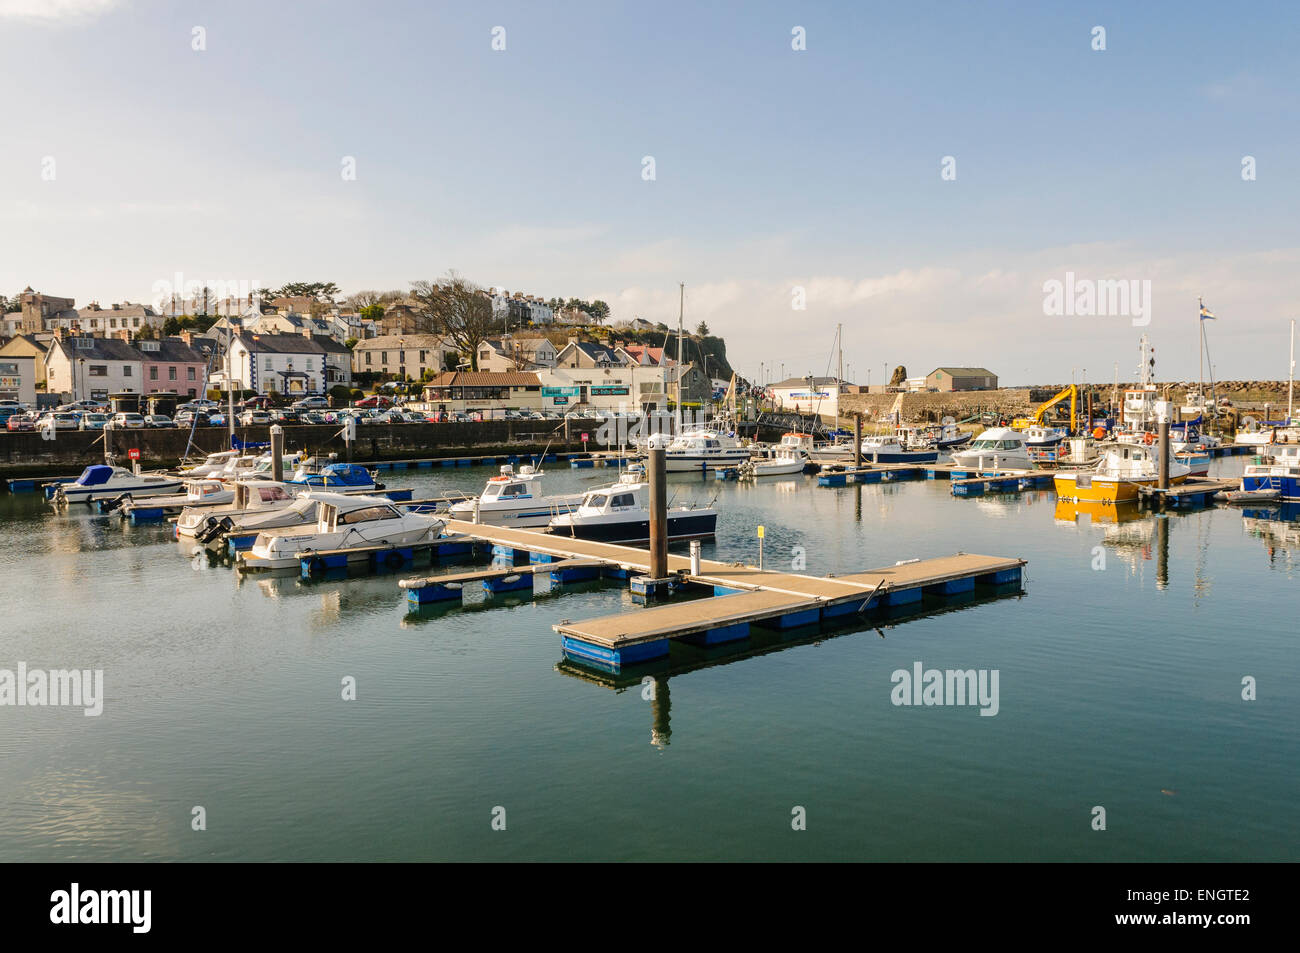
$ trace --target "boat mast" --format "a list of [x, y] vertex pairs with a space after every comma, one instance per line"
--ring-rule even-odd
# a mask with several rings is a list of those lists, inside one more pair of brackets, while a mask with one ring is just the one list
[[228, 401], [227, 424], [228, 422], [231, 449], [234, 449], [235, 428], [233, 408], [234, 407], [233, 394], [233, 349], [234, 327], [227, 318], [228, 324], [227, 351], [226, 355], [227, 361], [227, 369], [226, 378]]
[[679, 320], [677, 382], [677, 417], [676, 424], [678, 434], [682, 431], [682, 389], [683, 355], [684, 300], [684, 282], [680, 282], [679, 287]]
[[1204, 358], [1205, 340], [1203, 299], [1198, 296], [1198, 321], [1199, 329], [1200, 359], [1198, 367], [1198, 397], [1204, 410]]
[[1290, 357], [1288, 394], [1288, 424], [1292, 423], [1294, 419], [1293, 414], [1293, 403], [1294, 381], [1296, 363], [1295, 358], [1295, 328], [1296, 322], [1294, 317], [1291, 322]]
[[842, 323], [837, 323], [838, 371], [837, 369], [836, 402], [835, 428], [838, 432], [840, 428], [839, 399], [842, 392], [843, 370], [842, 343]]

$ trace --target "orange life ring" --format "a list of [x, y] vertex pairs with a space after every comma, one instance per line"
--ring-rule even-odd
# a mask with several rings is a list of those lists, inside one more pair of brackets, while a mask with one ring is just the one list
[[1148, 432], [1144, 434], [1143, 440], [1146, 445], [1152, 445], [1154, 442], [1154, 435]]

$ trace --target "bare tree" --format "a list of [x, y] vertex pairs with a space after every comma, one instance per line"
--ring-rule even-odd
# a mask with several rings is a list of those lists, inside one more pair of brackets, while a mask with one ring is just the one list
[[435, 282], [423, 281], [412, 282], [411, 298], [416, 302], [415, 314], [420, 332], [440, 334], [461, 353], [468, 355], [472, 369], [477, 370], [478, 349], [487, 337], [497, 329], [498, 323], [493, 313], [491, 297], [480, 287], [465, 279], [453, 270]]

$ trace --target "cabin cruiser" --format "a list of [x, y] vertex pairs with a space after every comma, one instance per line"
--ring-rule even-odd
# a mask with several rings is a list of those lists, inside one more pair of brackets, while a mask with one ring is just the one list
[[490, 525], [525, 527], [546, 526], [555, 515], [572, 511], [582, 502], [583, 497], [581, 493], [546, 497], [542, 488], [542, 473], [529, 465], [523, 465], [517, 474], [510, 464], [501, 467], [498, 475], [489, 479], [479, 497], [454, 503], [449, 512], [451, 518]]
[[[259, 514], [286, 508], [297, 499], [297, 488], [270, 481], [244, 479], [231, 486], [220, 484], [222, 490], [188, 504], [181, 512], [176, 522], [177, 537], [195, 537], [227, 517]], [[310, 516], [301, 521], [309, 521]]]
[[[1054, 484], [1059, 499], [1111, 503], [1135, 500], [1140, 496], [1140, 488], [1157, 486], [1159, 479], [1159, 447], [1123, 444], [1113, 446], [1105, 451], [1097, 465], [1089, 470], [1061, 471], [1054, 475]], [[1169, 462], [1169, 481], [1171, 485], [1186, 481], [1190, 468], [1172, 458]]]
[[260, 456], [256, 454], [238, 454], [228, 459], [226, 463], [221, 469], [208, 475], [226, 481], [233, 481], [252, 474], [257, 466]]
[[1030, 458], [1027, 445], [1022, 434], [1010, 428], [998, 427], [982, 431], [968, 448], [952, 454], [953, 462], [959, 466], [985, 470], [1012, 469], [1035, 469], [1035, 464]]
[[718, 430], [699, 429], [682, 432], [666, 448], [666, 467], [668, 472], [699, 471], [737, 465], [749, 459], [751, 450], [741, 446], [735, 438]]
[[75, 482], [61, 484], [55, 489], [52, 499], [56, 504], [102, 500], [112, 500], [128, 494], [150, 495], [175, 494], [184, 491], [184, 482], [181, 478], [159, 473], [136, 472], [125, 468], [101, 464], [86, 467]]
[[1220, 440], [1214, 435], [1205, 433], [1201, 428], [1203, 418], [1196, 419], [1170, 425], [1170, 436], [1171, 446], [1174, 451], [1179, 453], [1193, 450], [1214, 448], [1220, 446]]
[[1035, 423], [1023, 431], [1023, 437], [1026, 445], [1031, 449], [1039, 449], [1056, 448], [1067, 435], [1063, 430]]
[[231, 461], [240, 455], [238, 451], [231, 450], [217, 452], [209, 454], [201, 463], [189, 468], [181, 468], [178, 472], [187, 479], [195, 479], [213, 476], [220, 471]]
[[741, 476], [758, 477], [799, 474], [803, 472], [807, 463], [804, 453], [790, 446], [777, 446], [770, 457], [753, 459], [741, 465], [739, 469]]
[[[649, 484], [630, 474], [624, 474], [618, 482], [588, 491], [575, 511], [557, 516], [549, 522], [550, 532], [561, 536], [613, 543], [648, 542], [650, 535]], [[667, 509], [667, 540], [674, 541], [714, 537], [718, 512], [710, 506], [701, 507], [682, 506]]]
[[373, 474], [363, 466], [346, 463], [332, 463], [322, 467], [318, 472], [301, 465], [293, 472], [292, 477], [284, 482], [294, 486], [336, 490], [365, 490], [384, 489], [375, 480]]
[[328, 502], [320, 500], [317, 510], [317, 521], [314, 525], [265, 530], [260, 533], [250, 550], [240, 554], [240, 565], [247, 569], [279, 569], [297, 566], [302, 554], [314, 551], [346, 549], [373, 546], [408, 546], [437, 538], [447, 523], [434, 515], [406, 511], [386, 498], [375, 496], [341, 496]]
[[186, 479], [184, 485], [185, 494], [169, 493], [154, 496], [134, 497], [120, 501], [121, 512], [125, 517], [138, 510], [161, 509], [167, 511], [176, 511], [188, 507], [209, 507], [229, 502], [234, 492], [228, 484], [216, 479]]
[[955, 421], [952, 417], [945, 417], [937, 427], [926, 428], [922, 433], [922, 446], [931, 447], [941, 452], [949, 452], [967, 444], [973, 438], [970, 433], [960, 430]]
[[792, 451], [803, 457], [814, 448], [814, 439], [811, 434], [795, 432], [788, 432], [783, 434], [779, 442], [775, 444], [756, 445], [751, 452], [753, 457], [774, 457]]
[[906, 450], [896, 435], [874, 435], [863, 438], [860, 449], [863, 460], [876, 463], [923, 463], [936, 462], [938, 455], [938, 449], [920, 450]]

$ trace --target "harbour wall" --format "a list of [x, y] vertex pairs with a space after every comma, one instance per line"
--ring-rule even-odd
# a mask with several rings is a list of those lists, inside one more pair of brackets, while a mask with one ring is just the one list
[[[1051, 397], [1052, 393], [1029, 388], [958, 392], [926, 392], [902, 394], [900, 415], [903, 422], [937, 421], [948, 415], [961, 420], [987, 411], [1010, 417], [1029, 413], [1038, 403]], [[899, 394], [887, 393], [883, 394], [848, 394], [841, 397], [840, 408], [842, 416], [858, 413], [864, 413], [869, 421], [893, 410]]]
[[[571, 452], [584, 450], [576, 427], [567, 442], [562, 427], [555, 433], [555, 422], [490, 421], [475, 423], [439, 424], [365, 425], [359, 427], [352, 458], [357, 462], [515, 453], [538, 453], [544, 450]], [[0, 433], [0, 475], [8, 477], [74, 473], [88, 465], [104, 462], [104, 444], [102, 431], [61, 431], [50, 441], [37, 432]], [[120, 465], [129, 465], [128, 450], [138, 448], [143, 468], [172, 467], [184, 455], [191, 431], [183, 429], [110, 430], [111, 447]], [[337, 425], [297, 425], [284, 427], [286, 452], [335, 453], [343, 460], [347, 451]], [[230, 448], [228, 431], [223, 428], [196, 429], [190, 458]], [[239, 428], [236, 436], [247, 442], [270, 442], [269, 426]], [[604, 448], [592, 442], [587, 447], [595, 451]]]

